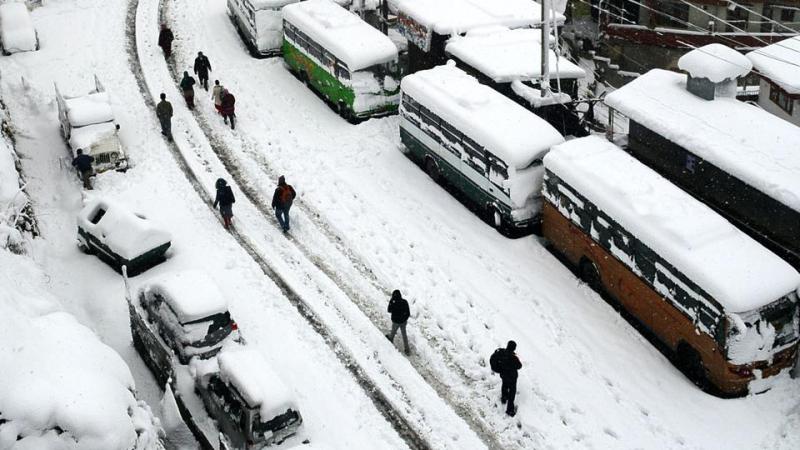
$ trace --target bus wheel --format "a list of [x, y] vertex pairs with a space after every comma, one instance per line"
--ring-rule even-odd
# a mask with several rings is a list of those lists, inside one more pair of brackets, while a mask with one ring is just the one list
[[432, 180], [438, 183], [441, 176], [439, 168], [434, 159], [429, 156], [425, 160], [425, 170]]
[[339, 101], [336, 105], [338, 114], [348, 122], [352, 122], [353, 120], [350, 108], [346, 104], [344, 101]]
[[301, 82], [302, 83], [307, 86], [309, 85], [309, 80], [308, 76], [306, 72], [301, 70], [299, 73], [299, 78]]
[[588, 258], [583, 258], [579, 265], [579, 276], [581, 280], [598, 293], [602, 293], [602, 285], [600, 276], [596, 266]]
[[677, 360], [679, 367], [684, 373], [695, 385], [704, 390], [708, 388], [708, 379], [705, 367], [699, 353], [687, 343], [682, 343], [678, 345], [677, 354]]

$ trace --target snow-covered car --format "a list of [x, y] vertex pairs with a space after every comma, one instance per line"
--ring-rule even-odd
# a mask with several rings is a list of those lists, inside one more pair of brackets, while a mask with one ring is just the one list
[[77, 239], [79, 247], [86, 253], [95, 254], [102, 260], [118, 271], [122, 272], [122, 267], [126, 265], [128, 275], [134, 276], [165, 260], [165, 254], [171, 243], [171, 234], [160, 228], [142, 215], [133, 212], [107, 199], [98, 198], [88, 201], [77, 217], [78, 232]]
[[75, 156], [78, 149], [82, 149], [83, 153], [94, 157], [94, 168], [96, 172], [102, 172], [108, 170], [124, 171], [130, 166], [118, 135], [119, 126], [116, 122], [108, 94], [95, 75], [95, 89], [85, 95], [71, 97], [62, 95], [56, 84], [55, 89], [59, 113], [60, 128], [63, 136]]
[[233, 448], [242, 449], [254, 449], [269, 445], [278, 445], [297, 432], [302, 423], [302, 418], [290, 391], [257, 351], [243, 347], [233, 347], [224, 349], [217, 357], [219, 370], [205, 375], [198, 379], [197, 388], [209, 415], [216, 420], [220, 429], [232, 444]]
[[167, 273], [149, 281], [140, 289], [138, 297], [133, 301], [130, 310], [133, 342], [148, 366], [160, 381], [168, 379], [171, 372], [171, 362], [173, 353], [180, 364], [187, 364], [192, 357], [207, 359], [216, 355], [228, 342], [241, 342], [237, 324], [231, 318], [225, 298], [206, 272], [194, 270]]
[[7, 3], [0, 5], [0, 39], [2, 42], [3, 53], [7, 55], [18, 52], [35, 51], [39, 49], [39, 44], [37, 34], [32, 23], [29, 12], [26, 5], [21, 3]]

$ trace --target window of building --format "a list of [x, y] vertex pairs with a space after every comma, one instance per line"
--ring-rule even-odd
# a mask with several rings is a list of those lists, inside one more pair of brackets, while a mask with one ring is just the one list
[[727, 32], [735, 32], [748, 29], [749, 11], [746, 9], [750, 9], [751, 5], [744, 4], [740, 6], [737, 5], [734, 9], [728, 9], [727, 18]]
[[689, 17], [689, 5], [683, 2], [671, 1], [664, 1], [662, 2], [658, 2], [659, 6], [656, 6], [656, 11], [651, 11], [656, 27], [661, 27], [686, 29]]
[[771, 85], [769, 97], [772, 102], [776, 104], [782, 109], [786, 112], [791, 115], [793, 112], [793, 101], [791, 97], [784, 91], [775, 85]]
[[795, 10], [788, 8], [782, 8], [780, 14], [780, 21], [783, 22], [790, 22], [788, 23], [794, 22], [795, 18]]

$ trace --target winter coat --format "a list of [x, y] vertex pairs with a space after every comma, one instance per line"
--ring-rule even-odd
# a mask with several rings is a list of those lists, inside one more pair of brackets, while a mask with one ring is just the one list
[[173, 114], [173, 110], [172, 106], [169, 102], [165, 100], [161, 100], [158, 104], [156, 108], [156, 113], [158, 118], [163, 121], [171, 118]]
[[515, 352], [505, 349], [504, 350], [504, 356], [501, 361], [500, 370], [501, 379], [513, 381], [517, 379], [519, 370], [521, 369], [522, 365]]
[[193, 87], [196, 82], [196, 80], [192, 77], [188, 75], [185, 75], [181, 81], [180, 86], [184, 92], [191, 91], [192, 91]]
[[222, 96], [221, 103], [221, 109], [220, 107], [221, 113], [225, 116], [229, 116], [234, 115], [235, 111], [235, 106], [234, 108], [235, 101], [235, 97], [231, 93], [227, 93]]
[[204, 55], [201, 56], [199, 56], [195, 59], [194, 66], [194, 73], [198, 75], [202, 79], [208, 79], [208, 73], [212, 70], [208, 58]]
[[222, 101], [223, 86], [219, 85], [215, 85], [212, 90], [212, 97], [214, 101], [214, 104], [221, 107]]
[[275, 189], [272, 201], [272, 208], [286, 208], [291, 206], [293, 201], [296, 197], [296, 193], [292, 186], [287, 184], [282, 184]]
[[217, 189], [214, 205], [215, 208], [219, 203], [220, 206], [225, 207], [231, 205], [235, 202], [235, 198], [231, 188], [228, 184]]
[[72, 164], [75, 167], [81, 172], [92, 171], [92, 164], [94, 161], [94, 157], [86, 154], [81, 154], [73, 159]]
[[159, 47], [166, 48], [171, 48], [171, 44], [174, 39], [174, 35], [169, 28], [162, 28], [159, 34], [158, 43]]
[[408, 320], [410, 316], [410, 311], [408, 302], [402, 298], [392, 298], [389, 303], [388, 308], [388, 312], [391, 313], [391, 319], [393, 323], [402, 324]]

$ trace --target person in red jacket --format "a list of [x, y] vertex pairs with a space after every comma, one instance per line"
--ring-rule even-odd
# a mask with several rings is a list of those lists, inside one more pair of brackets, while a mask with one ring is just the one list
[[225, 123], [227, 124], [229, 119], [230, 119], [231, 130], [235, 129], [235, 97], [225, 88], [222, 93], [221, 105], [220, 106], [220, 111], [223, 117]]

